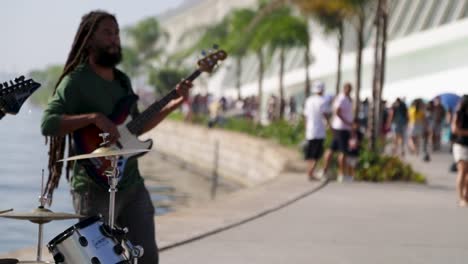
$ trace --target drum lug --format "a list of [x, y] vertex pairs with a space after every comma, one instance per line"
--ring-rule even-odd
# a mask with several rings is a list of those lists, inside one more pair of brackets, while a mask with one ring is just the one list
[[116, 254], [119, 255], [123, 254], [125, 251], [125, 250], [122, 245], [118, 244], [116, 245], [115, 245], [113, 249]]
[[110, 237], [108, 238], [112, 237], [112, 231], [108, 225], [104, 224], [100, 226], [99, 229], [101, 231], [102, 235], [106, 236], [104, 237]]
[[63, 254], [59, 253], [57, 253], [53, 255], [54, 261], [57, 263], [63, 263], [65, 260]]
[[93, 257], [91, 260], [91, 263], [94, 264], [101, 264], [101, 263], [97, 257]]
[[87, 240], [84, 236], [80, 236], [79, 238], [79, 242], [82, 247], [86, 247], [88, 245], [88, 241]]

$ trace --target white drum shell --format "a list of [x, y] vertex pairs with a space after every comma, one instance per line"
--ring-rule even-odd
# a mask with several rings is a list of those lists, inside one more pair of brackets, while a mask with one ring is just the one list
[[[127, 259], [124, 254], [118, 255], [115, 253], [114, 248], [117, 244], [116, 238], [108, 237], [103, 235], [99, 227], [103, 225], [102, 221], [97, 221], [83, 228], [75, 228], [71, 230], [72, 234], [63, 240], [57, 243], [52, 250], [52, 254], [62, 253], [65, 261], [59, 263], [70, 264], [78, 264], [76, 263], [85, 264], [93, 264], [92, 259], [97, 258], [101, 264], [111, 263], [112, 264], [125, 262]], [[79, 239], [82, 236], [86, 239], [87, 243], [86, 247], [81, 245]]]

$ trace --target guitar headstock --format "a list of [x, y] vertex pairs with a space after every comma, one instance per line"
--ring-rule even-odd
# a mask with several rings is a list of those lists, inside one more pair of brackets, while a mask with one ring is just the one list
[[227, 53], [223, 50], [218, 50], [216, 45], [213, 47], [216, 49], [208, 54], [204, 52], [201, 54], [205, 56], [197, 62], [198, 66], [198, 70], [202, 72], [206, 72], [211, 73], [213, 70], [218, 64], [218, 62], [225, 60], [227, 57]]
[[41, 85], [30, 78], [26, 80], [24, 76], [21, 76], [7, 82], [0, 83], [0, 111], [7, 114], [17, 114], [23, 104], [30, 95], [38, 89]]

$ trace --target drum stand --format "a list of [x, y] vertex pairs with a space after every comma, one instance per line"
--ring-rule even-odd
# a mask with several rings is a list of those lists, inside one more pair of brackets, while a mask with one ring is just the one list
[[111, 161], [111, 168], [113, 168], [109, 171], [106, 171], [106, 176], [108, 177], [109, 189], [109, 216], [108, 223], [111, 229], [114, 229], [115, 207], [115, 194], [117, 191], [118, 177], [120, 172], [117, 166], [118, 158], [120, 157], [116, 156], [111, 156], [106, 158], [107, 159]]
[[[39, 222], [38, 225], [38, 239], [37, 256], [36, 260], [38, 261], [42, 261], [42, 251], [43, 231], [43, 222]], [[44, 194], [44, 170], [42, 170], [41, 193], [40, 191], [39, 201], [40, 205], [38, 208], [43, 209], [46, 204], [50, 202], [50, 198], [45, 195]]]
[[[109, 188], [109, 195], [110, 193], [109, 202], [109, 216], [108, 223], [111, 229], [111, 230], [115, 230], [115, 199], [115, 194], [117, 191], [117, 187], [119, 175], [119, 170], [117, 166], [118, 162], [119, 156], [112, 156], [105, 158], [111, 161], [111, 169], [105, 173], [108, 178]], [[124, 242], [129, 252], [133, 264], [137, 264], [140, 257], [143, 256], [144, 251], [142, 247], [137, 245], [133, 245], [129, 240], [125, 239]], [[129, 229], [125, 228], [123, 230], [126, 234]]]
[[[105, 172], [108, 178], [109, 188], [109, 214], [108, 225], [110, 226], [111, 230], [115, 230], [115, 193], [117, 192], [117, 188], [118, 180], [120, 172], [118, 168], [118, 164], [119, 156], [109, 156], [105, 158], [111, 161], [111, 170]], [[144, 253], [143, 247], [137, 245], [133, 245], [129, 240], [125, 239], [124, 242], [129, 252], [129, 254], [133, 264], [137, 264], [139, 259]], [[103, 137], [104, 143], [107, 144], [106, 139], [108, 135], [104, 135], [100, 134], [101, 137]], [[129, 231], [126, 227], [122, 230], [126, 233]], [[106, 132], [102, 134], [107, 134]]]

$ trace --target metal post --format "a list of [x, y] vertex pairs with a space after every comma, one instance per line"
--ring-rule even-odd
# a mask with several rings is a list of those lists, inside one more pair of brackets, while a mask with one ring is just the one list
[[43, 231], [43, 224], [41, 223], [39, 224], [38, 235], [38, 240], [37, 257], [36, 261], [41, 261], [42, 259], [42, 249]]
[[219, 142], [217, 139], [215, 143], [214, 161], [213, 174], [212, 179], [211, 198], [212, 199], [214, 200], [216, 196], [216, 193], [218, 185], [218, 179], [219, 177], [218, 172], [219, 154]]
[[118, 156], [114, 156], [110, 158], [112, 165], [112, 171], [108, 172], [107, 173], [109, 185], [109, 191], [110, 195], [109, 202], [109, 217], [108, 222], [111, 229], [115, 228], [114, 227], [114, 223], [115, 203], [115, 194], [117, 191], [117, 187], [116, 189], [119, 171], [117, 167]]

